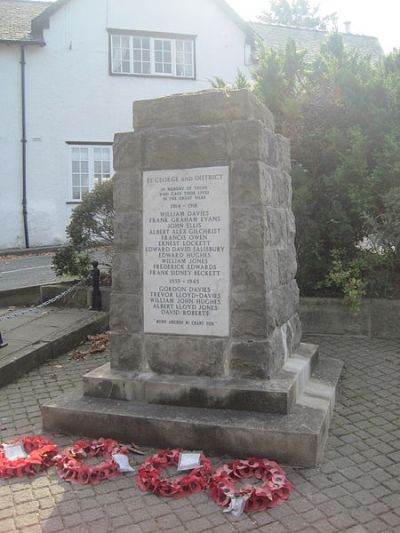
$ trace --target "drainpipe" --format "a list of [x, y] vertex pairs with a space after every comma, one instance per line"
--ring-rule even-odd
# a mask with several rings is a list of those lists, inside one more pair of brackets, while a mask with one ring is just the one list
[[24, 45], [21, 45], [21, 53], [20, 57], [21, 71], [21, 97], [22, 131], [22, 137], [21, 141], [22, 145], [22, 208], [24, 227], [25, 247], [29, 248], [28, 216], [27, 205], [27, 168], [26, 146], [27, 142], [26, 133], [26, 110], [25, 87], [25, 49]]

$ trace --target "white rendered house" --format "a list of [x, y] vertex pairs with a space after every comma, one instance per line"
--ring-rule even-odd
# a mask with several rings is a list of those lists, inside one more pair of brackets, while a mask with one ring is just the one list
[[55, 244], [65, 242], [65, 228], [73, 208], [96, 182], [109, 178], [112, 174], [112, 143], [115, 132], [131, 130], [131, 109], [133, 100], [152, 98], [175, 93], [188, 92], [210, 88], [210, 78], [218, 76], [232, 82], [239, 69], [247, 74], [251, 56], [252, 31], [223, 0], [59, 0], [53, 3], [0, 0], [0, 244], [0, 249]]

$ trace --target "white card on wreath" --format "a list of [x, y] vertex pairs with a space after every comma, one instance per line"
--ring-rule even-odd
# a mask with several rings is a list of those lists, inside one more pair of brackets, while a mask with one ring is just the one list
[[199, 452], [182, 452], [179, 457], [179, 460], [177, 470], [178, 471], [192, 470], [192, 469], [200, 467], [201, 453]]
[[5, 455], [5, 456], [8, 460], [12, 460], [23, 459], [27, 458], [28, 456], [25, 451], [21, 445], [10, 445], [4, 444], [3, 447]]
[[133, 469], [129, 463], [129, 461], [128, 456], [124, 454], [113, 454], [112, 457], [113, 461], [117, 463], [120, 472], [125, 473], [133, 473], [135, 472], [134, 467]]
[[232, 497], [228, 508], [223, 511], [225, 513], [231, 513], [232, 517], [236, 519], [239, 519], [242, 515], [243, 514], [247, 499], [249, 498], [243, 496], [241, 497]]

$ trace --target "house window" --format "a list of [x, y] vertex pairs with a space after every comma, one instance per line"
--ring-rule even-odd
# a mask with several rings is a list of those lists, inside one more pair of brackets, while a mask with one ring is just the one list
[[94, 177], [94, 181], [95, 185], [102, 182], [102, 181], [110, 179], [111, 175], [111, 151], [110, 147], [94, 147], [93, 150], [93, 161]]
[[193, 37], [181, 38], [172, 36], [164, 37], [164, 34], [156, 35], [125, 34], [111, 33], [110, 39], [111, 53], [111, 74], [134, 75], [163, 76], [193, 79], [195, 75], [195, 49]]
[[71, 197], [73, 201], [78, 201], [82, 200], [84, 194], [95, 187], [95, 185], [111, 178], [112, 162], [112, 145], [70, 145], [71, 176]]
[[130, 41], [129, 37], [120, 35], [112, 35], [113, 58], [113, 62], [118, 72], [123, 73], [130, 73], [131, 67], [131, 56]]
[[176, 70], [178, 76], [189, 77], [193, 77], [193, 44], [191, 41], [183, 40], [176, 40]]
[[133, 73], [138, 74], [151, 74], [151, 62], [150, 60], [151, 56], [150, 39], [142, 37], [134, 37], [132, 43], [133, 41]]

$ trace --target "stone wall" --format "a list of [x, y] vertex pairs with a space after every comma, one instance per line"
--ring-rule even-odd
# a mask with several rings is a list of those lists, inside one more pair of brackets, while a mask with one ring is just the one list
[[357, 315], [352, 315], [344, 304], [342, 299], [334, 298], [302, 297], [300, 301], [300, 312], [304, 333], [313, 335], [317, 334], [366, 336], [372, 338], [391, 340], [400, 340], [400, 300], [364, 299]]
[[[290, 152], [288, 140], [274, 133], [273, 116], [247, 91], [235, 91], [227, 95], [224, 91], [207, 91], [134, 103], [134, 133], [116, 134], [114, 152], [115, 181], [114, 200], [116, 213], [115, 228], [115, 255], [113, 269], [113, 290], [111, 306], [112, 354], [112, 368], [116, 370], [151, 371], [161, 374], [198, 375], [213, 377], [272, 378], [300, 343], [301, 327], [298, 312], [299, 295], [295, 277], [297, 267], [294, 243], [295, 225], [291, 207]], [[143, 322], [143, 171], [150, 170], [183, 169], [227, 164], [230, 169], [230, 218], [231, 222], [230, 251], [230, 336], [224, 337], [144, 334]]]

